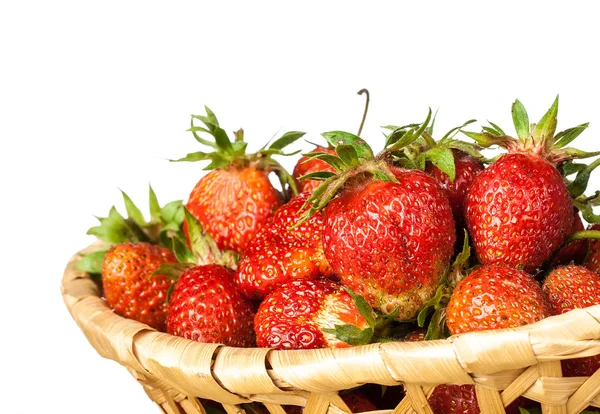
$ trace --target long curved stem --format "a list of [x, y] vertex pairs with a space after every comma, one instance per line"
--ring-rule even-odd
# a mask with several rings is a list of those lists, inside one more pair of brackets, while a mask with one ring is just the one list
[[362, 131], [367, 114], [369, 106], [370, 100], [370, 95], [368, 90], [363, 88], [357, 93], [359, 95], [366, 94], [366, 101], [365, 108], [364, 110], [362, 119], [359, 127], [357, 135], [360, 136]]

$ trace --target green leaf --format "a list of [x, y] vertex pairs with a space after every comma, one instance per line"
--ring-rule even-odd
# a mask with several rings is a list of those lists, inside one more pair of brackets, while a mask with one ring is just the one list
[[340, 158], [349, 168], [353, 168], [361, 164], [356, 150], [354, 146], [342, 144], [336, 148], [336, 152]]
[[446, 327], [446, 307], [441, 307], [436, 310], [433, 315], [430, 322], [425, 336], [425, 340], [432, 340], [448, 338], [449, 334]]
[[432, 163], [449, 177], [450, 181], [454, 181], [456, 175], [455, 168], [454, 157], [452, 152], [449, 148], [439, 147], [429, 149], [425, 154], [426, 159]]
[[216, 149], [217, 147], [215, 143], [208, 140], [204, 139], [197, 134], [197, 132], [202, 132], [209, 133], [210, 135], [211, 132], [205, 128], [196, 126], [194, 124], [194, 116], [192, 116], [191, 121], [191, 127], [187, 130], [191, 132], [193, 132], [192, 133], [194, 137], [198, 142], [202, 144]]
[[81, 259], [77, 263], [75, 267], [78, 270], [83, 271], [89, 274], [102, 274], [102, 264], [106, 253], [109, 249], [103, 249], [95, 252], [83, 255]]
[[151, 185], [149, 187], [149, 207], [152, 221], [153, 220], [160, 220], [161, 216], [161, 209], [156, 195]]
[[188, 153], [186, 156], [182, 158], [169, 160], [171, 162], [193, 162], [211, 159], [211, 154], [203, 152], [195, 152], [191, 153]]
[[313, 180], [324, 181], [336, 175], [335, 173], [328, 171], [317, 171], [312, 173], [311, 173], [298, 177], [298, 180]]
[[280, 150], [287, 146], [291, 144], [300, 138], [305, 135], [305, 132], [295, 131], [287, 132], [275, 141], [269, 146], [269, 149], [278, 149]]
[[206, 105], [204, 106], [207, 116], [206, 118], [208, 123], [217, 127], [219, 127], [219, 123], [216, 116], [212, 110], [207, 106]]
[[587, 168], [586, 164], [579, 163], [575, 163], [568, 161], [561, 166], [561, 168], [563, 177], [567, 177], [574, 174], [579, 172]]
[[335, 325], [335, 329], [323, 329], [324, 332], [328, 333], [333, 334], [340, 340], [354, 346], [359, 345], [364, 345], [370, 343], [373, 336], [373, 329], [371, 328], [361, 329], [354, 325], [347, 324], [345, 325]]
[[183, 209], [183, 205], [181, 200], [177, 200], [168, 203], [162, 208], [160, 213], [162, 220], [166, 223], [175, 223], [179, 225], [183, 223], [184, 214]]
[[[424, 327], [425, 321], [428, 315], [434, 310], [438, 309], [442, 304], [445, 295], [446, 287], [442, 284], [437, 288], [434, 296], [426, 302], [424, 303], [423, 308], [419, 313], [417, 317], [417, 322], [419, 327]], [[445, 302], [443, 305], [445, 306]]]
[[181, 263], [195, 263], [196, 258], [192, 251], [188, 247], [184, 241], [177, 237], [172, 237], [172, 249], [177, 259]]
[[570, 194], [572, 198], [576, 198], [584, 194], [586, 189], [592, 172], [596, 168], [600, 165], [600, 159], [598, 159], [591, 164], [578, 172], [575, 179], [568, 185], [568, 189]]
[[526, 110], [522, 103], [517, 99], [512, 106], [512, 115], [513, 121], [518, 137], [523, 141], [529, 138], [530, 132], [530, 125], [528, 115]]
[[364, 298], [364, 297], [355, 293], [348, 287], [343, 287], [353, 299], [356, 306], [361, 316], [363, 316], [371, 328], [374, 328], [376, 324], [376, 320], [372, 308]]
[[471, 250], [469, 240], [469, 235], [467, 229], [464, 229], [464, 238], [462, 251], [458, 254], [453, 264], [453, 268], [462, 267], [468, 263], [470, 258], [470, 254]]
[[374, 158], [374, 155], [372, 150], [365, 140], [351, 133], [346, 132], [342, 131], [330, 131], [322, 134], [323, 137], [335, 148], [340, 145], [349, 145], [354, 147], [357, 153], [359, 158], [366, 160], [370, 160]]
[[589, 125], [589, 123], [585, 123], [575, 127], [567, 129], [558, 133], [554, 138], [555, 142], [554, 147], [557, 148], [562, 148], [569, 144], [581, 134]]
[[99, 218], [101, 225], [90, 228], [87, 232], [88, 235], [92, 235], [106, 242], [115, 244], [124, 243], [130, 241], [131, 234], [123, 216], [113, 207], [109, 211], [108, 217], [104, 218]]
[[490, 133], [485, 131], [480, 133], [465, 131], [461, 131], [461, 132], [477, 142], [481, 147], [487, 148], [494, 145], [505, 146], [509, 143], [515, 141], [515, 139], [509, 136], [504, 135], [500, 136]]
[[233, 142], [232, 143], [233, 150], [235, 154], [245, 154], [245, 153], [247, 146], [247, 142], [241, 141], [237, 141], [237, 140]]
[[310, 152], [303, 155], [311, 159], [313, 158], [322, 160], [333, 167], [335, 171], [339, 173], [345, 170], [346, 165], [340, 157], [324, 152]]
[[444, 135], [440, 141], [440, 142], [444, 142], [450, 139], [463, 128], [477, 121], [474, 119], [472, 119], [465, 122], [465, 123], [460, 126], [454, 128], [449, 131]]
[[129, 196], [123, 191], [121, 190], [122, 195], [128, 216], [128, 218], [132, 219], [134, 222], [140, 226], [144, 226], [145, 222], [143, 215], [139, 209], [133, 202]]
[[558, 94], [550, 108], [535, 127], [533, 134], [533, 138], [537, 141], [542, 138], [548, 139], [554, 136], [556, 130], [557, 122], [557, 115], [558, 111], [559, 99]]
[[503, 135], [507, 135], [498, 125], [488, 120], [488, 122], [492, 128], [489, 129], [492, 129], [494, 134], [502, 136]]
[[235, 152], [232, 144], [229, 138], [226, 133], [222, 128], [218, 127], [213, 132], [213, 136], [215, 137], [215, 141], [219, 149], [225, 153], [230, 154], [234, 154]]

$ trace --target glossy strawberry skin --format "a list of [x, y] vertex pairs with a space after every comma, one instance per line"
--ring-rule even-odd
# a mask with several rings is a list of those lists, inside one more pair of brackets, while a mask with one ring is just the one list
[[[600, 274], [600, 240], [594, 240], [589, 242], [589, 249], [586, 257], [584, 261], [584, 266], [590, 270], [599, 274]], [[600, 223], [590, 225], [589, 230], [600, 230]]]
[[[452, 334], [456, 334], [494, 329], [514, 328], [536, 322], [550, 315], [549, 306], [540, 287], [531, 275], [507, 266], [486, 265], [476, 269], [463, 279], [455, 288], [446, 309], [447, 317], [447, 326]], [[428, 400], [435, 414], [444, 414], [465, 413], [476, 414], [480, 412], [474, 385], [441, 385], [435, 388]], [[523, 398], [519, 398], [505, 408], [507, 413], [519, 413], [518, 407], [526, 407], [529, 401]]]
[[[333, 167], [322, 160], [302, 156], [298, 161], [294, 168], [292, 175], [297, 181], [298, 191], [299, 193], [304, 192], [308, 192], [312, 193], [316, 188], [322, 184], [322, 181], [312, 180], [298, 180], [299, 177], [306, 175], [310, 173], [322, 171], [335, 172]], [[334, 155], [336, 155], [335, 149], [319, 146], [310, 152], [325, 152]]]
[[298, 227], [291, 229], [300, 219], [303, 206], [310, 193], [302, 193], [278, 209], [265, 225], [258, 232], [244, 253], [238, 265], [234, 279], [238, 287], [249, 299], [262, 299], [269, 293], [282, 284], [292, 280], [303, 279], [312, 280], [322, 275], [329, 276], [332, 272], [330, 267], [324, 255], [322, 237], [323, 218], [321, 212], [317, 213]]
[[452, 152], [454, 157], [455, 169], [455, 178], [452, 182], [449, 176], [432, 163], [427, 164], [425, 171], [436, 179], [436, 180], [445, 191], [451, 206], [457, 229], [458, 241], [461, 242], [463, 237], [463, 230], [465, 226], [464, 209], [464, 202], [468, 189], [479, 173], [485, 169], [483, 163], [474, 157], [460, 150], [453, 149]]
[[242, 168], [232, 166], [222, 169], [215, 169], [200, 179], [190, 194], [186, 207], [199, 221], [221, 250], [231, 250], [241, 253], [246, 247], [249, 241], [266, 222], [276, 209], [283, 203], [280, 195], [270, 182], [266, 173], [258, 169], [250, 167]]
[[505, 266], [487, 265], [476, 269], [463, 279], [455, 288], [446, 309], [446, 321], [449, 331], [454, 334], [494, 329], [514, 328], [537, 322], [550, 315], [549, 305], [540, 286], [531, 275], [519, 270]]
[[168, 308], [167, 325], [167, 332], [171, 334], [200, 342], [219, 343], [235, 347], [252, 347], [255, 343], [253, 327], [254, 305], [238, 292], [232, 279], [232, 271], [220, 265], [212, 264], [211, 265], [197, 266], [185, 271], [179, 278], [172, 292]]
[[[441, 385], [436, 387], [430, 396], [428, 400], [434, 414], [479, 414], [480, 410], [476, 396], [475, 387], [467, 384], [468, 385]], [[525, 407], [527, 404], [525, 399], [520, 397], [504, 409], [507, 414], [517, 414], [520, 412], [519, 407]]]
[[117, 314], [146, 324], [160, 331], [166, 331], [165, 321], [167, 308], [166, 301], [167, 292], [173, 282], [164, 276], [151, 276], [154, 271], [158, 269], [161, 264], [178, 262], [172, 251], [160, 246], [143, 243], [127, 243], [113, 246], [106, 254], [102, 266], [102, 279], [104, 296], [108, 304]]
[[421, 171], [392, 168], [398, 182], [369, 181], [343, 189], [339, 197], [330, 202], [325, 211], [324, 217], [323, 238], [325, 254], [335, 273], [345, 285], [364, 297], [372, 307], [389, 314], [397, 307], [401, 308], [397, 319], [403, 320], [413, 318], [434, 292], [452, 254], [456, 235], [452, 213], [447, 197], [433, 178]]
[[[584, 267], [575, 265], [570, 265], [555, 269], [550, 273], [544, 282], [543, 289], [549, 300], [551, 308], [552, 314], [556, 315], [564, 313], [577, 308], [583, 308], [600, 304], [600, 276], [596, 273]], [[596, 372], [600, 367], [600, 355], [595, 356], [566, 360], [562, 360], [563, 376], [567, 377], [584, 376], [589, 376]]]
[[[589, 245], [589, 240], [578, 240], [568, 244], [560, 249], [556, 254], [552, 262], [552, 267], [557, 267], [570, 264], [575, 264], [579, 265], [583, 263], [586, 257]], [[584, 226], [578, 210], [574, 208], [572, 225], [568, 235], [570, 235], [576, 232], [584, 230]]]
[[573, 206], [566, 186], [560, 174], [552, 164], [537, 155], [521, 153], [511, 153], [504, 155], [477, 176], [467, 193], [465, 204], [465, 211], [467, 226], [472, 238], [478, 259], [483, 264], [503, 264], [515, 267], [524, 266], [524, 271], [531, 272], [543, 264], [562, 243], [571, 229], [573, 217]]
[[308, 349], [328, 347], [348, 347], [348, 344], [337, 339], [334, 334], [324, 332], [323, 329], [332, 329], [337, 325], [351, 324], [363, 329], [369, 328], [367, 322], [359, 313], [351, 296], [337, 283], [325, 279], [312, 281], [304, 280], [298, 280], [287, 283], [281, 286], [266, 297], [261, 304], [254, 320], [254, 324], [258, 346], [276, 349]]

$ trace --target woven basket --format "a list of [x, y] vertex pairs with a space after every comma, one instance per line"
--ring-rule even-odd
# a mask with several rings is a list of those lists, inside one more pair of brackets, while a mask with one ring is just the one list
[[276, 351], [263, 348], [244, 349], [228, 347], [217, 344], [200, 343], [158, 332], [143, 324], [116, 315], [101, 298], [99, 288], [86, 273], [76, 270], [75, 265], [82, 255], [98, 248], [96, 244], [70, 258], [62, 283], [63, 298], [73, 318], [100, 355], [124, 365], [141, 384], [149, 397], [166, 413], [206, 414], [199, 399], [208, 399], [220, 402], [227, 413], [244, 413], [244, 403], [260, 402], [273, 414], [285, 414], [282, 405], [301, 405], [310, 414], [351, 412], [337, 392], [369, 383], [392, 386], [403, 385], [406, 395], [394, 410], [382, 410], [377, 413], [432, 413], [426, 399], [436, 385], [446, 383], [475, 384], [481, 413], [503, 413], [505, 407], [521, 395], [541, 403], [543, 413], [578, 413], [590, 405], [600, 407], [600, 370], [590, 377], [562, 378], [560, 360], [600, 354], [600, 305], [584, 309], [579, 309], [517, 329], [477, 332], [453, 336], [445, 340], [421, 342], [392, 342], [338, 349]]

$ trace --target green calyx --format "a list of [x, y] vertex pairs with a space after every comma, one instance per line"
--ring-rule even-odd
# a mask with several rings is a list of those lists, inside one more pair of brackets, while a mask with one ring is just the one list
[[468, 233], [465, 228], [465, 233], [463, 247], [462, 251], [457, 256], [454, 262], [442, 278], [434, 296], [430, 300], [425, 303], [423, 308], [419, 313], [417, 317], [418, 326], [422, 328], [427, 325], [427, 332], [424, 340], [430, 340], [447, 338], [450, 334], [446, 325], [446, 307], [456, 286], [467, 274], [469, 270], [470, 257], [470, 247]]
[[[335, 172], [328, 172], [322, 171], [311, 173], [298, 178], [302, 180], [306, 179], [324, 181], [311, 195], [306, 201], [305, 210], [300, 221], [294, 226], [298, 226], [307, 220], [318, 211], [322, 210], [338, 193], [340, 189], [349, 183], [361, 182], [367, 179], [381, 181], [399, 182], [390, 168], [390, 160], [391, 154], [385, 151], [376, 156], [371, 148], [364, 139], [349, 132], [339, 131], [332, 131], [321, 134], [335, 150], [337, 155], [330, 154], [325, 152], [313, 152], [302, 155], [307, 157], [321, 160], [332, 166]], [[402, 131], [403, 135], [412, 136], [421, 134], [416, 128]], [[398, 132], [395, 136], [401, 139]]]
[[[221, 251], [212, 238], [203, 228], [200, 222], [184, 207], [185, 220], [188, 225], [188, 233], [190, 248], [183, 236], [173, 237], [171, 247], [179, 263], [168, 263], [160, 265], [158, 269], [152, 273], [151, 277], [162, 275], [167, 277], [176, 282], [182, 274], [187, 270], [197, 266], [212, 264], [218, 264], [229, 268], [235, 270], [240, 258], [239, 254], [233, 251]], [[173, 283], [167, 294], [167, 302], [170, 297], [174, 285]]]
[[[204, 152], [200, 151], [187, 154], [185, 157], [170, 161], [175, 162], [186, 162], [211, 161], [203, 170], [211, 170], [236, 166], [240, 168], [253, 167], [264, 171], [268, 173], [273, 172], [277, 175], [285, 195], [287, 186], [297, 195], [296, 185], [292, 177], [281, 164], [272, 158], [274, 155], [285, 156], [295, 155], [300, 151], [285, 153], [284, 148], [304, 136], [305, 132], [293, 131], [287, 132], [271, 143], [266, 145], [256, 153], [246, 153], [247, 144], [244, 140], [244, 132], [242, 128], [234, 132], [232, 140], [220, 125], [215, 115], [209, 108], [205, 106], [206, 115], [192, 115], [190, 131], [198, 143], [211, 148], [211, 151]], [[212, 138], [203, 138], [200, 134], [208, 135]], [[202, 126], [195, 125], [195, 121], [200, 121]]]
[[[424, 170], [429, 162], [433, 164], [448, 176], [450, 180], [454, 181], [456, 174], [454, 156], [452, 150], [459, 150], [481, 160], [486, 161], [480, 152], [481, 147], [455, 138], [459, 131], [476, 120], [470, 120], [461, 125], [450, 130], [437, 142], [433, 137], [433, 129], [437, 112], [432, 119], [430, 110], [427, 119], [421, 124], [411, 124], [403, 127], [389, 126], [383, 127], [392, 131], [387, 138], [385, 151], [393, 157], [393, 162], [405, 168]], [[412, 134], [409, 128], [414, 128]]]
[[305, 204], [305, 210], [300, 220], [295, 226], [297, 227], [326, 206], [338, 193], [341, 188], [348, 183], [353, 183], [367, 179], [398, 182], [390, 168], [386, 157], [376, 156], [366, 141], [360, 137], [351, 133], [342, 131], [332, 131], [321, 134], [335, 150], [337, 155], [324, 152], [312, 152], [303, 155], [311, 159], [319, 159], [332, 166], [335, 172], [325, 172], [321, 171], [308, 174], [298, 178], [323, 181], [307, 200]]
[[[183, 206], [181, 200], [171, 202], [161, 207], [154, 191], [150, 185], [149, 190], [149, 200], [150, 220], [146, 221], [141, 211], [126, 193], [121, 190], [127, 214], [127, 218], [120, 214], [114, 206], [110, 210], [108, 216], [103, 218], [97, 217], [100, 224], [89, 229], [86, 234], [95, 236], [110, 245], [119, 244], [130, 242], [135, 243], [143, 242], [154, 244], [160, 244], [166, 247], [171, 247], [172, 239], [184, 236], [181, 229], [184, 215]], [[108, 248], [106, 248], [84, 256], [77, 266], [78, 269], [91, 274], [100, 274], [103, 259]]]
[[347, 287], [343, 287], [353, 299], [356, 307], [361, 316], [367, 321], [369, 327], [362, 329], [352, 324], [334, 325], [334, 329], [323, 329], [323, 331], [334, 335], [340, 340], [354, 346], [359, 345], [363, 345], [379, 341], [390, 336], [391, 326], [398, 314], [400, 308], [396, 308], [392, 313], [385, 315], [377, 314], [363, 297], [357, 294]]
[[556, 133], [559, 100], [558, 95], [551, 106], [538, 123], [530, 123], [528, 114], [522, 103], [517, 99], [512, 106], [512, 114], [513, 122], [518, 138], [511, 137], [495, 124], [490, 122], [490, 126], [483, 127], [482, 132], [473, 132], [461, 131], [466, 135], [474, 140], [482, 147], [499, 146], [505, 148], [510, 152], [520, 152], [536, 154], [545, 158], [556, 165], [578, 158], [586, 158], [595, 156], [600, 154], [600, 152], [586, 152], [566, 146], [579, 136], [590, 124], [586, 123]]

